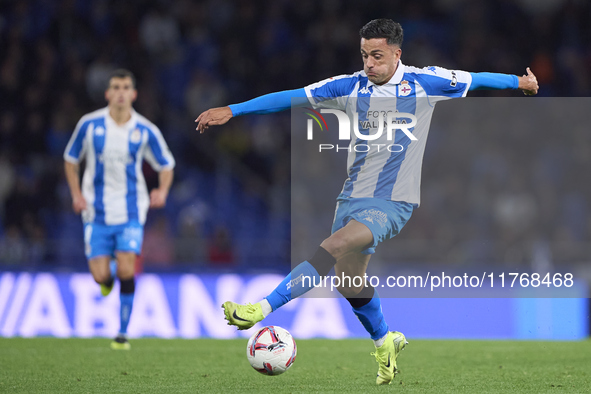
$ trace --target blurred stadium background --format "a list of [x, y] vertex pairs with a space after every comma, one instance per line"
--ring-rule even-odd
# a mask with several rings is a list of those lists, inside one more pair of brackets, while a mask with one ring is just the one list
[[[581, 0], [509, 0], [483, 1], [453, 0], [356, 2], [352, 1], [213, 1], [5, 0], [0, 3], [0, 272], [4, 272], [0, 287], [0, 331], [7, 335], [31, 333], [17, 330], [28, 317], [13, 306], [20, 293], [26, 294], [37, 272], [60, 272], [52, 277], [62, 293], [70, 291], [73, 277], [63, 273], [87, 272], [80, 218], [71, 212], [71, 201], [63, 172], [63, 151], [76, 123], [83, 114], [105, 105], [103, 94], [109, 71], [123, 66], [137, 74], [139, 96], [135, 108], [159, 126], [177, 160], [174, 183], [166, 209], [149, 213], [141, 265], [144, 273], [193, 273], [213, 295], [221, 274], [240, 273], [244, 277], [222, 276], [246, 281], [259, 274], [285, 274], [290, 268], [290, 113], [238, 118], [223, 127], [199, 136], [193, 121], [202, 111], [279, 90], [298, 88], [330, 76], [354, 72], [362, 67], [358, 46], [358, 29], [371, 18], [388, 17], [400, 22], [404, 29], [403, 62], [415, 66], [437, 65], [465, 70], [522, 74], [529, 65], [537, 76], [543, 97], [586, 97], [591, 93], [591, 3]], [[543, 260], [551, 270], [573, 269], [580, 279], [591, 278], [591, 186], [585, 179], [591, 164], [591, 135], [582, 131], [571, 133], [568, 127], [559, 131], [562, 150], [550, 153], [547, 149], [557, 135], [528, 135], [510, 150], [499, 147], [513, 132], [502, 128], [483, 137], [481, 155], [458, 146], [453, 155], [445, 154], [445, 142], [432, 136], [425, 155], [421, 207], [397, 240], [400, 261], [382, 256], [386, 264], [401, 263], [500, 269], [511, 265], [525, 272]], [[472, 92], [471, 96], [521, 97], [519, 92]], [[587, 334], [586, 309], [578, 318], [576, 338]], [[71, 327], [75, 326], [73, 301], [64, 300]], [[146, 179], [152, 187], [157, 183], [157, 175], [146, 166]], [[329, 229], [329, 222], [310, 221], [309, 227]], [[87, 335], [75, 328], [57, 333]], [[437, 124], [438, 133], [445, 134], [446, 124]], [[183, 335], [180, 330], [162, 336]], [[469, 194], [471, 203], [461, 201]], [[576, 306], [579, 313], [587, 303]]]

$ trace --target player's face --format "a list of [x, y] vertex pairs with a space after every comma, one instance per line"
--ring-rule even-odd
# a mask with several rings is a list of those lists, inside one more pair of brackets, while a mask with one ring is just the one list
[[133, 83], [130, 77], [119, 78], [113, 77], [110, 81], [109, 86], [105, 93], [105, 97], [109, 104], [109, 106], [115, 106], [121, 108], [126, 108], [131, 107], [137, 96], [137, 91], [133, 88]]
[[386, 38], [377, 38], [367, 39], [361, 38], [361, 53], [364, 65], [364, 70], [370, 81], [377, 85], [383, 84], [389, 81], [395, 73], [397, 65], [401, 55], [401, 49], [396, 45], [389, 45]]

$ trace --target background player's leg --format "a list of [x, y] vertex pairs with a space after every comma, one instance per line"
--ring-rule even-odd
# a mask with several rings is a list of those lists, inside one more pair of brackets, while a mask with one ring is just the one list
[[133, 252], [116, 252], [117, 262], [117, 275], [120, 280], [120, 302], [121, 300], [120, 313], [121, 323], [120, 334], [126, 334], [131, 314], [135, 289], [135, 270], [136, 254]]
[[92, 275], [94, 280], [99, 284], [106, 284], [110, 279], [112, 280], [109, 266], [110, 258], [109, 256], [99, 256], [91, 258], [88, 262], [90, 271]]
[[[352, 307], [354, 312], [377, 346], [381, 346], [389, 330], [388, 326], [385, 321], [382, 311], [380, 299], [375, 289], [369, 283], [363, 284], [362, 282], [361, 286], [339, 287], [338, 290], [348, 300]], [[349, 276], [353, 283], [353, 277], [357, 276], [362, 277], [365, 273], [371, 256], [360, 252], [355, 252], [344, 256], [339, 259], [335, 267], [335, 273], [338, 277]]]

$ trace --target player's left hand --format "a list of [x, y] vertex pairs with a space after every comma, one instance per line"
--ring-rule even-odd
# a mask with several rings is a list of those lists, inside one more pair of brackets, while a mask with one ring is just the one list
[[199, 116], [194, 122], [198, 123], [197, 130], [202, 133], [211, 126], [216, 125], [222, 125], [229, 121], [233, 116], [231, 109], [227, 106], [225, 107], [221, 107], [210, 109], [206, 111], [199, 115]]
[[523, 77], [518, 77], [519, 81], [519, 85], [518, 88], [523, 91], [525, 95], [534, 95], [538, 93], [539, 87], [537, 80], [535, 76], [531, 71], [528, 66], [526, 70], [527, 74], [522, 76]]
[[150, 208], [161, 208], [165, 206], [168, 192], [165, 191], [160, 189], [153, 189], [150, 194]]

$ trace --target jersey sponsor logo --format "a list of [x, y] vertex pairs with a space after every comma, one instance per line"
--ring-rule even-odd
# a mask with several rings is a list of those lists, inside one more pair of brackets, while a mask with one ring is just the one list
[[[339, 140], [351, 140], [351, 129], [356, 138], [367, 141], [373, 141], [382, 137], [385, 131], [387, 140], [394, 141], [395, 130], [401, 130], [409, 138], [413, 141], [417, 140], [410, 130], [417, 125], [417, 119], [414, 114], [388, 111], [369, 111], [373, 113], [378, 112], [379, 114], [378, 119], [374, 122], [366, 124], [364, 120], [359, 121], [359, 113], [353, 112], [353, 127], [351, 127], [351, 121], [346, 112], [340, 110], [326, 109], [321, 109], [321, 114], [332, 114], [336, 116], [338, 120], [339, 130]], [[364, 127], [364, 126], [377, 125], [377, 131], [373, 134], [368, 135], [360, 132], [359, 126]], [[308, 119], [307, 124], [307, 140], [313, 140], [313, 124], [312, 119]], [[319, 120], [316, 119], [317, 123], [322, 127]], [[312, 116], [312, 114], [306, 113], [307, 115]], [[386, 117], [385, 123], [384, 116]], [[316, 111], [313, 111], [319, 115]]]
[[432, 66], [428, 67], [427, 69], [435, 74], [436, 74], [436, 67]]
[[367, 88], [369, 87], [365, 87], [359, 90], [359, 94], [369, 94], [373, 93]]
[[134, 158], [130, 154], [121, 152], [105, 152], [107, 153], [102, 153], [98, 155], [99, 162], [103, 163], [107, 162], [114, 163], [118, 163], [122, 164], [127, 165], [134, 163]]
[[407, 96], [411, 93], [412, 89], [410, 86], [408, 81], [404, 80], [405, 81], [401, 81], [399, 86], [398, 89], [399, 96]]
[[458, 81], [457, 80], [457, 76], [455, 71], [451, 71], [452, 78], [449, 86], [456, 87]]

